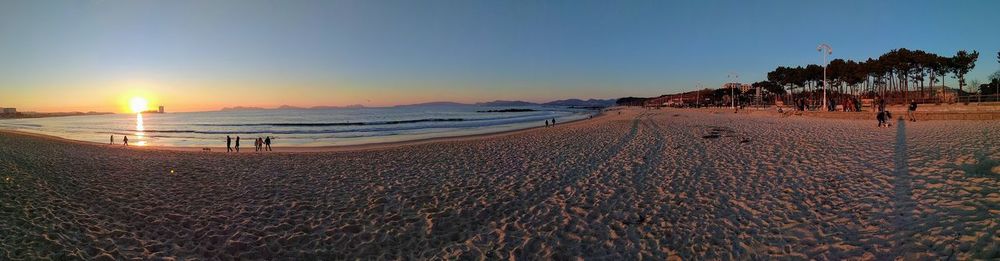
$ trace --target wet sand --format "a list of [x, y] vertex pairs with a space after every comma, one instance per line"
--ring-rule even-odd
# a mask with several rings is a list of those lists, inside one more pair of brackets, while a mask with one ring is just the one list
[[130, 149], [0, 131], [0, 259], [150, 259], [163, 257], [210, 259], [335, 259], [526, 258], [689, 259], [857, 258], [866, 259], [988, 259], [1000, 256], [1000, 121], [964, 121], [896, 122], [892, 128], [875, 128], [875, 122], [681, 110], [632, 110], [568, 124], [501, 134], [314, 152], [254, 153], [249, 145], [239, 155], [155, 149]]

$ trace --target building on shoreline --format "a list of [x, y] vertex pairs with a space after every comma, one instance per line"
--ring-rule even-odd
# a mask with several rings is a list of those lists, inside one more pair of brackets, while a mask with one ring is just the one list
[[17, 113], [16, 108], [2, 108], [2, 113], [5, 114], [15, 114]]
[[165, 111], [164, 106], [160, 105], [162, 106], [158, 106], [158, 110], [150, 110], [144, 111], [141, 113], [165, 113]]

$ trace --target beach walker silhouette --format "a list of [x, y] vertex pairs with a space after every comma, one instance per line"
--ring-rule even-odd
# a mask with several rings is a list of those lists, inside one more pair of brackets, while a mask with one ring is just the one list
[[237, 136], [235, 142], [235, 149], [237, 153], [240, 151], [240, 136]]
[[232, 140], [230, 136], [228, 135], [227, 134], [226, 141], [227, 152], [232, 152], [233, 150], [231, 146]]
[[271, 138], [268, 136], [267, 135], [264, 141], [265, 146], [266, 144], [266, 149], [267, 151], [271, 151]]
[[128, 146], [128, 140], [127, 136], [124, 136], [123, 140], [124, 146]]

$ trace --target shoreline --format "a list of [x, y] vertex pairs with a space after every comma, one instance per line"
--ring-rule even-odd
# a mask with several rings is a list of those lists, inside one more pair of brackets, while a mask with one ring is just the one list
[[[440, 137], [422, 138], [410, 140], [344, 145], [306, 146], [272, 146], [272, 151], [266, 151], [263, 153], [309, 153], [355, 151], [375, 150], [431, 143], [465, 141], [518, 134], [548, 128], [544, 126], [535, 126], [526, 128], [493, 132]], [[171, 151], [213, 153], [226, 153], [226, 147], [220, 146], [195, 147], [148, 145], [131, 145], [125, 149], [160, 151]], [[113, 144], [69, 139], [52, 135], [14, 130], [0, 129], [0, 133], [8, 133], [64, 142], [105, 147], [112, 147], [125, 148], [121, 142]], [[571, 126], [590, 119], [585, 117], [560, 123], [554, 127]], [[601, 111], [594, 115], [593, 119], [606, 116], [606, 112]], [[260, 153], [247, 151], [242, 153]], [[210, 152], [203, 149], [209, 148]]]

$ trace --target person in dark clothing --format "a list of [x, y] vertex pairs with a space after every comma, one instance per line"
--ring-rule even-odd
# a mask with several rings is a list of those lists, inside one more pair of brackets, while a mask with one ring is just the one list
[[550, 125], [548, 120], [545, 120], [545, 127], [549, 127], [549, 125]]
[[552, 118], [551, 122], [553, 126], [554, 126], [556, 122], [555, 118]]
[[231, 137], [227, 135], [226, 141], [227, 145], [227, 152], [232, 152], [233, 150], [231, 146], [232, 141]]
[[235, 149], [237, 153], [240, 151], [240, 138], [241, 137], [237, 136], [235, 142]]
[[114, 137], [112, 134], [110, 137], [110, 142], [109, 144], [113, 145], [114, 143]]
[[265, 146], [266, 144], [266, 149], [267, 151], [271, 151], [271, 140], [269, 136], [267, 136], [264, 141]]
[[886, 122], [886, 112], [884, 111], [879, 111], [876, 116], [878, 123], [878, 127], [880, 127], [880, 128], [884, 126]]
[[917, 108], [917, 103], [914, 101], [916, 100], [911, 100], [907, 113], [908, 118], [909, 116], [910, 121], [915, 122], [916, 120], [914, 115], [915, 111]]
[[127, 136], [124, 136], [123, 140], [124, 146], [128, 146], [128, 140]]

